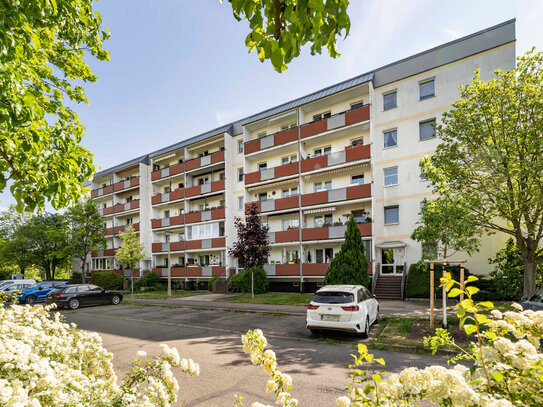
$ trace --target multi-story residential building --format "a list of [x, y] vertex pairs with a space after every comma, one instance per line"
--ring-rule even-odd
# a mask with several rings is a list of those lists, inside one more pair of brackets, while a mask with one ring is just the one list
[[[459, 97], [459, 85], [470, 83], [477, 68], [483, 79], [490, 79], [495, 69], [512, 70], [515, 65], [515, 21], [511, 20], [396, 62], [170, 146], [96, 174], [91, 184], [92, 196], [101, 208], [109, 248], [92, 256], [92, 270], [117, 269], [121, 266], [114, 261], [114, 250], [119, 247], [118, 232], [133, 224], [145, 246], [146, 258], [134, 272], [139, 275], [141, 270], [157, 270], [166, 278], [170, 265], [173, 278], [186, 281], [203, 280], [235, 271], [236, 262], [227, 252], [237, 238], [233, 219], [243, 216], [248, 205], [255, 204], [270, 229], [271, 254], [266, 269], [273, 287], [284, 289], [309, 289], [321, 283], [330, 261], [338, 251], [343, 241], [348, 217], [354, 215], [362, 235], [371, 272], [385, 277], [403, 274], [408, 266], [421, 258], [421, 244], [409, 239], [417, 221], [421, 202], [432, 194], [418, 164], [422, 157], [433, 153], [438, 145], [433, 126]], [[481, 273], [489, 272], [488, 260], [503, 244], [503, 237], [484, 240], [481, 253], [468, 259], [470, 270]]]

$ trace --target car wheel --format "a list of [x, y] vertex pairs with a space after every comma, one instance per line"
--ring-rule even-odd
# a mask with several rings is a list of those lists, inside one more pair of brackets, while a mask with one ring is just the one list
[[69, 302], [68, 304], [69, 308], [73, 310], [79, 308], [80, 302], [77, 298], [72, 298]]
[[114, 305], [118, 305], [121, 301], [120, 297], [118, 295], [114, 295], [112, 298], [111, 303]]
[[319, 334], [319, 331], [316, 329], [310, 329], [311, 335], [316, 336], [320, 335]]
[[30, 295], [26, 297], [25, 302], [26, 304], [33, 305], [36, 303], [36, 297], [32, 295]]
[[367, 316], [365, 326], [364, 331], [360, 334], [361, 338], [366, 339], [367, 337], [368, 339], [370, 326], [369, 321], [369, 316]]
[[374, 324], [378, 324], [379, 322], [379, 315], [378, 312], [374, 321]]

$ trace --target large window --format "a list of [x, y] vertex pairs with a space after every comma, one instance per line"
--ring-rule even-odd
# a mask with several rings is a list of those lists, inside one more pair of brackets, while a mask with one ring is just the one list
[[425, 140], [430, 139], [435, 137], [435, 127], [436, 121], [437, 120], [434, 119], [419, 123], [419, 140]]
[[383, 95], [383, 110], [389, 110], [397, 107], [397, 93], [398, 92], [394, 91]]
[[282, 157], [282, 165], [285, 165], [291, 163], [297, 162], [297, 155], [292, 155], [290, 156]]
[[217, 223], [207, 223], [209, 224], [195, 225], [189, 226], [187, 229], [187, 240], [196, 240], [212, 238], [220, 237], [224, 236], [224, 225]]
[[397, 185], [398, 183], [398, 168], [396, 167], [392, 167], [394, 168], [390, 168], [384, 169], [384, 185], [386, 186]]
[[325, 119], [331, 117], [331, 112], [329, 111], [327, 112], [318, 114], [313, 116], [313, 121], [317, 121]]
[[283, 219], [282, 222], [282, 230], [285, 231], [289, 229], [296, 228], [300, 227], [299, 226], [299, 219], [297, 218], [293, 218], [291, 219]]
[[323, 147], [315, 149], [314, 150], [314, 155], [315, 157], [323, 155], [330, 155], [331, 153], [331, 146], [326, 146], [328, 147]]
[[391, 131], [386, 131], [382, 134], [384, 134], [384, 148], [387, 148], [397, 146], [397, 130], [389, 130]]
[[240, 154], [244, 152], [244, 145], [243, 140], [238, 140], [238, 153], [240, 153]]
[[420, 100], [426, 99], [435, 96], [435, 83], [434, 78], [430, 80], [426, 81], [419, 84], [419, 94]]
[[391, 206], [389, 207], [385, 207], [384, 210], [385, 224], [395, 224], [399, 223], [399, 206]]
[[324, 190], [330, 191], [332, 188], [332, 182], [330, 181], [325, 181], [323, 182], [316, 182], [314, 185], [314, 191], [317, 192], [319, 191]]
[[361, 174], [357, 175], [353, 175], [351, 178], [351, 183], [354, 184], [363, 185], [364, 183], [364, 174]]
[[288, 188], [283, 189], [282, 192], [282, 197], [294, 196], [298, 194], [298, 188], [296, 187], [291, 187], [290, 189]]
[[325, 214], [323, 215], [319, 215], [314, 218], [314, 222], [316, 227], [329, 226], [332, 224], [333, 217], [332, 214]]

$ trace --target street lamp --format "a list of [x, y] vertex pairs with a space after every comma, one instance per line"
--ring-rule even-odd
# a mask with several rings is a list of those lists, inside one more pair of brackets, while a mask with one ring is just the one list
[[167, 290], [167, 296], [171, 298], [171, 268], [170, 249], [170, 237], [171, 233], [169, 232], [164, 233], [166, 237], [166, 241], [168, 245], [168, 271]]

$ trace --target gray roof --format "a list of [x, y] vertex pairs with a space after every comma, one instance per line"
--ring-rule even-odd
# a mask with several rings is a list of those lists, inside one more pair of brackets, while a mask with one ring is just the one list
[[209, 131], [155, 151], [147, 155], [99, 172], [95, 174], [95, 178], [100, 177], [141, 162], [149, 164], [151, 158], [206, 139], [224, 133], [235, 135], [242, 133], [242, 126], [298, 107], [311, 102], [359, 85], [371, 81], [374, 87], [379, 87], [387, 84], [458, 60], [515, 41], [515, 18], [491, 27], [392, 63], [301, 97]]

